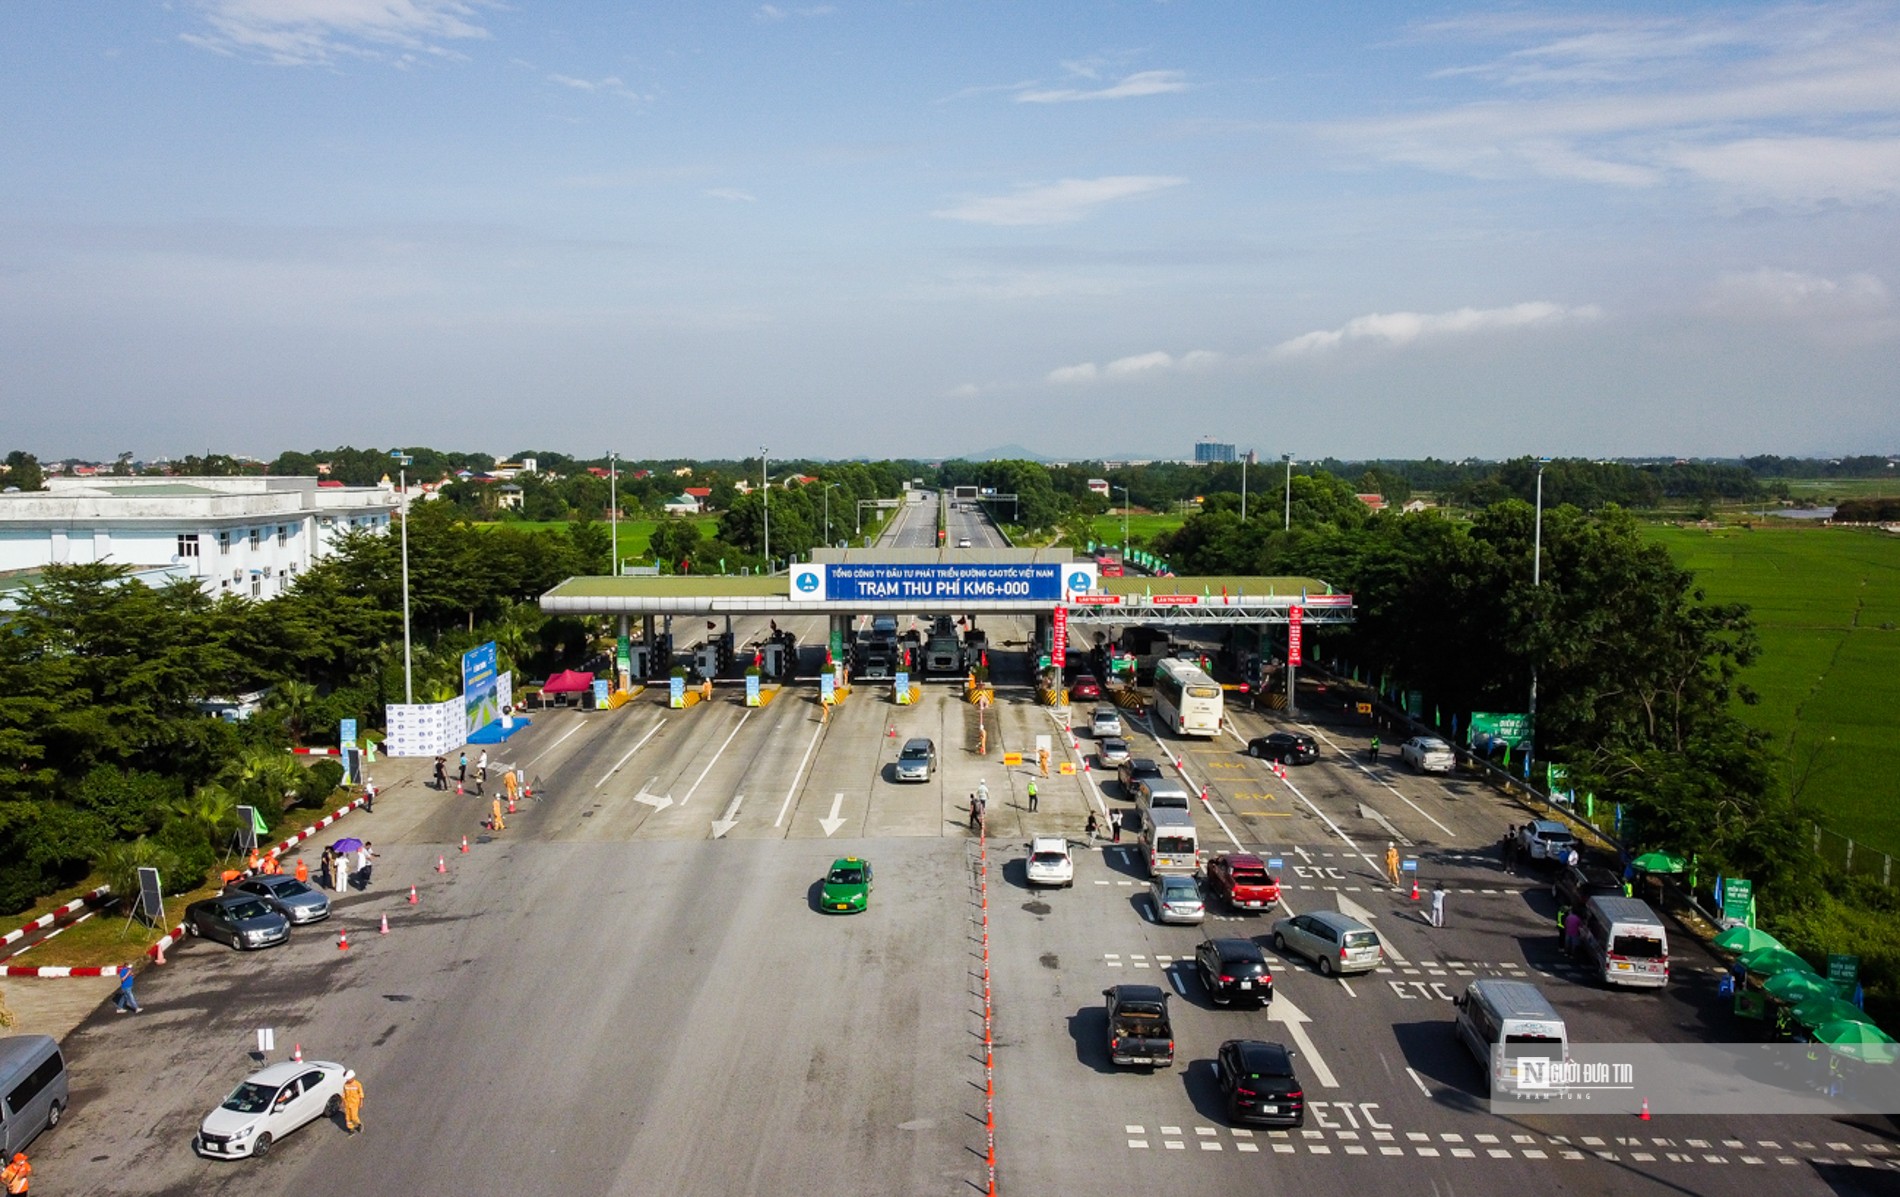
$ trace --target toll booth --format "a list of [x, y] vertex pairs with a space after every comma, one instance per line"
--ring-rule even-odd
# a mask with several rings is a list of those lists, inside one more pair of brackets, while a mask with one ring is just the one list
[[645, 643], [635, 643], [629, 645], [629, 672], [631, 677], [643, 679], [651, 676], [652, 649]]
[[791, 680], [795, 672], [797, 663], [797, 651], [795, 638], [788, 633], [781, 633], [780, 637], [768, 641], [760, 647], [761, 671], [765, 677], [782, 682]]

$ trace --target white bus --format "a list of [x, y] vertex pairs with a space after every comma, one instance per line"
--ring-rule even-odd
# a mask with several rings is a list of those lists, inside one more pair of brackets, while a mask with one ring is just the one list
[[1161, 660], [1156, 666], [1154, 684], [1155, 711], [1161, 724], [1180, 736], [1219, 736], [1223, 720], [1223, 692], [1221, 686], [1192, 662], [1176, 658]]

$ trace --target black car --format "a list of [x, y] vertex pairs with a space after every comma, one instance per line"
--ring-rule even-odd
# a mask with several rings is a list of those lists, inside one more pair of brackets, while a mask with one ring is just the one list
[[1164, 777], [1162, 770], [1152, 758], [1140, 757], [1132, 757], [1120, 764], [1117, 769], [1117, 777], [1124, 795], [1132, 799], [1135, 791], [1135, 782], [1146, 779], [1159, 779]]
[[1304, 734], [1285, 732], [1277, 732], [1249, 740], [1246, 751], [1252, 757], [1292, 764], [1306, 764], [1315, 762], [1320, 756], [1315, 738]]
[[235, 949], [243, 950], [287, 942], [290, 929], [290, 919], [266, 903], [263, 898], [247, 893], [227, 894], [193, 903], [186, 909], [183, 925], [187, 934], [225, 942]]
[[1558, 871], [1551, 884], [1551, 893], [1566, 907], [1581, 913], [1590, 898], [1597, 896], [1623, 896], [1623, 878], [1616, 871], [1605, 867], [1580, 863], [1574, 866], [1564, 866]]
[[1239, 1039], [1223, 1042], [1215, 1059], [1216, 1080], [1230, 1121], [1262, 1123], [1299, 1128], [1304, 1122], [1305, 1103], [1302, 1086], [1293, 1068], [1292, 1052], [1279, 1043]]
[[1196, 950], [1196, 970], [1212, 1001], [1222, 1005], [1237, 1001], [1258, 1006], [1271, 1001], [1273, 981], [1264, 952], [1253, 941], [1243, 938], [1222, 938], [1203, 941]]

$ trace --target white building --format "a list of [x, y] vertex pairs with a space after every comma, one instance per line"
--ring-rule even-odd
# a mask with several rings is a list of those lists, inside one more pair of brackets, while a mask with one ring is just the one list
[[309, 477], [97, 477], [47, 478], [48, 491], [0, 493], [0, 580], [17, 580], [53, 564], [113, 563], [132, 567], [135, 576], [155, 585], [180, 577], [195, 578], [207, 594], [270, 598], [280, 593], [349, 530], [386, 530], [400, 500], [390, 487], [346, 487]]

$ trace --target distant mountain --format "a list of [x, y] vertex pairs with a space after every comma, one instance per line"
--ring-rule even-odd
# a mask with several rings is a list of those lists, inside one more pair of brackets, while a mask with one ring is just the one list
[[1011, 444], [982, 451], [952, 455], [944, 460], [985, 461], [1008, 460], [1024, 460], [1041, 463], [1045, 463], [1059, 459], [1037, 453], [1017, 444]]

